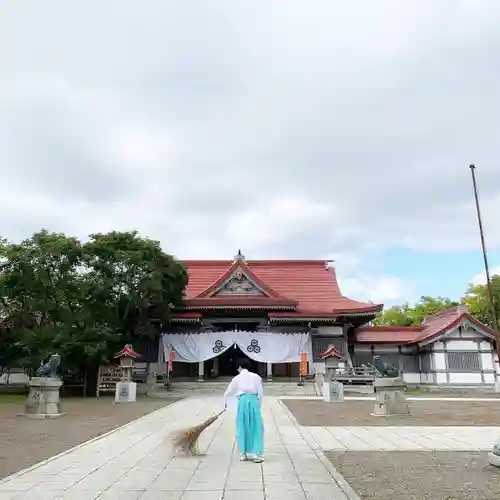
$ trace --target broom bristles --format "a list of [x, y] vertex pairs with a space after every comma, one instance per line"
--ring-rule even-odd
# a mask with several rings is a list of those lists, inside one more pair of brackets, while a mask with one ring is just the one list
[[219, 417], [225, 410], [209, 418], [202, 423], [198, 425], [176, 431], [172, 434], [170, 438], [174, 452], [181, 451], [188, 455], [192, 456], [200, 454], [198, 447], [198, 440], [203, 431], [217, 420]]

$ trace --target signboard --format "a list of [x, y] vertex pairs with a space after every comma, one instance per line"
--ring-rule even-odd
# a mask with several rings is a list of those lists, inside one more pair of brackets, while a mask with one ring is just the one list
[[308, 360], [307, 353], [305, 352], [301, 352], [300, 361], [300, 374], [303, 378], [304, 377], [308, 375]]

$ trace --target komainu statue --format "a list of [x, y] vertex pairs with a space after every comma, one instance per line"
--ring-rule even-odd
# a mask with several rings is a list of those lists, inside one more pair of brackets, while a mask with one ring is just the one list
[[59, 354], [54, 354], [49, 357], [49, 360], [45, 363], [41, 362], [40, 367], [37, 369], [36, 374], [37, 377], [58, 378], [57, 371], [61, 361], [61, 358]]
[[376, 376], [380, 378], [395, 378], [400, 377], [400, 372], [395, 366], [390, 364], [383, 360], [380, 356], [377, 355], [373, 357], [373, 365], [375, 369]]

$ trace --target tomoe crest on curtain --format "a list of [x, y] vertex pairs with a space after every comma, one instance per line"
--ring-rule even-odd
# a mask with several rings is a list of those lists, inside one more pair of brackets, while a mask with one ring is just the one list
[[222, 340], [216, 340], [212, 349], [212, 351], [216, 354], [217, 354], [223, 351], [226, 347], [223, 342]]
[[261, 352], [261, 348], [257, 339], [252, 339], [250, 343], [247, 347], [247, 351], [250, 352], [254, 352], [252, 353], [258, 354]]

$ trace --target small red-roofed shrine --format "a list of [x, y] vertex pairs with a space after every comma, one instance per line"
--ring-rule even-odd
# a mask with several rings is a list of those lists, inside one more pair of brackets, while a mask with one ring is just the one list
[[239, 251], [233, 260], [184, 260], [189, 277], [183, 306], [175, 310], [160, 342], [163, 359], [173, 378], [206, 380], [235, 376], [238, 361], [243, 357], [250, 360], [259, 374], [266, 378], [298, 378], [300, 361], [306, 352], [310, 375], [321, 370], [329, 356], [342, 358], [348, 368], [371, 365], [374, 353], [380, 355], [387, 361], [398, 366], [409, 384], [494, 384], [500, 377], [500, 371], [494, 350], [495, 332], [478, 322], [461, 307], [430, 316], [421, 325], [409, 327], [370, 326], [371, 321], [382, 311], [384, 305], [357, 301], [342, 295], [332, 263], [324, 260], [249, 260]]
[[136, 352], [133, 348], [131, 344], [127, 344], [113, 357], [116, 359], [127, 358], [138, 359], [142, 358], [142, 355]]

